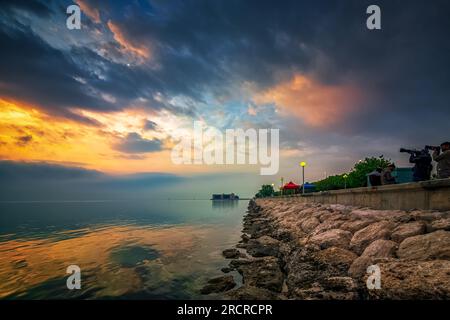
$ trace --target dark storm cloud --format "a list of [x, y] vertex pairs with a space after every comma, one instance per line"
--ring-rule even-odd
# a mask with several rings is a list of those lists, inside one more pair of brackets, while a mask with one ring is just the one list
[[43, 3], [43, 2], [35, 0], [0, 0], [0, 7], [6, 12], [11, 13], [15, 10], [21, 10], [32, 13], [39, 16], [47, 18], [51, 16], [52, 10]]
[[[152, 62], [158, 66], [145, 64], [129, 66], [113, 62], [121, 53], [117, 43], [108, 42], [102, 44], [107, 50], [105, 56], [99, 56], [92, 48], [78, 47], [67, 53], [54, 49], [25, 27], [1, 25], [0, 42], [5, 49], [0, 53], [1, 93], [25, 98], [36, 101], [55, 112], [70, 114], [67, 108], [74, 106], [95, 110], [116, 110], [125, 107], [140, 98], [145, 98], [149, 107], [156, 109], [166, 108], [175, 112], [194, 113], [200, 110], [176, 108], [163, 100], [154, 98], [156, 93], [168, 98], [177, 95], [184, 95], [201, 102], [205, 94], [230, 97], [243, 82], [250, 82], [262, 90], [287, 80], [295, 73], [304, 74], [328, 85], [351, 84], [358, 87], [365, 98], [354, 111], [346, 116], [346, 121], [323, 129], [343, 134], [396, 135], [408, 140], [435, 138], [435, 128], [446, 126], [450, 97], [450, 61], [450, 44], [448, 40], [450, 1], [438, 0], [430, 4], [424, 1], [376, 1], [382, 10], [382, 30], [370, 31], [366, 28], [366, 8], [373, 1], [242, 1], [238, 0], [216, 1], [126, 1], [120, 2], [84, 1], [101, 12], [103, 22], [112, 21], [131, 42], [150, 48]], [[101, 93], [113, 96], [117, 100], [113, 102], [101, 98]], [[83, 83], [74, 79], [83, 79]]]
[[134, 133], [130, 133], [118, 143], [115, 145], [115, 149], [122, 152], [127, 153], [143, 153], [154, 152], [162, 150], [162, 144], [160, 140], [155, 139], [151, 140], [143, 138], [138, 133], [132, 132]]
[[[183, 181], [183, 177], [170, 174], [158, 173], [145, 173], [117, 176], [110, 176], [98, 171], [85, 169], [74, 166], [42, 162], [28, 162], [0, 161], [0, 201], [58, 200], [95, 199], [111, 199], [116, 200], [128, 197], [149, 197], [148, 189], [177, 183]], [[142, 189], [142, 194], [135, 193]]]
[[207, 85], [210, 91], [223, 92], [234, 82], [251, 81], [263, 89], [291, 76], [295, 71], [314, 77], [322, 83], [332, 85], [347, 83], [357, 85], [364, 95], [364, 101], [342, 126], [329, 129], [351, 134], [361, 132], [383, 134], [395, 131], [405, 134], [421, 121], [424, 135], [433, 136], [433, 125], [443, 126], [447, 123], [450, 97], [450, 60], [450, 43], [448, 39], [450, 3], [446, 1], [438, 1], [431, 4], [421, 1], [377, 1], [382, 10], [382, 31], [369, 31], [366, 27], [366, 8], [372, 1], [200, 1], [185, 1], [175, 2], [154, 1], [154, 16], [147, 16], [136, 8], [131, 7], [128, 16], [117, 22], [128, 36], [136, 41], [151, 42], [160, 49], [158, 57], [162, 63], [163, 71], [158, 75], [168, 88], [187, 93]]
[[0, 40], [2, 47], [0, 55], [0, 95], [16, 98], [40, 105], [51, 110], [58, 115], [74, 117], [78, 120], [82, 120], [82, 118], [71, 113], [65, 108], [81, 106], [87, 109], [102, 109], [113, 108], [112, 106], [87, 92], [86, 87], [74, 78], [93, 78], [93, 75], [89, 74], [80, 68], [68, 57], [58, 50], [51, 47], [36, 35], [27, 27], [23, 26], [19, 29], [11, 29], [1, 23]]
[[29, 162], [0, 161], [0, 180], [6, 184], [20, 179], [33, 180], [61, 180], [87, 178], [98, 178], [103, 175], [99, 172], [94, 170], [88, 170], [83, 168], [66, 166], [43, 162], [37, 162], [33, 163]]

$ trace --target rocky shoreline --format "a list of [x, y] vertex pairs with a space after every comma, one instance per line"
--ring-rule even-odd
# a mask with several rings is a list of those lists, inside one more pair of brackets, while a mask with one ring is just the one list
[[[269, 199], [255, 199], [249, 202], [248, 212], [245, 216], [242, 239], [235, 248], [226, 249], [223, 253], [225, 258], [230, 259], [229, 267], [221, 269], [225, 273], [235, 270], [242, 275], [243, 285], [236, 289], [233, 277], [229, 275], [212, 279], [202, 291], [205, 295], [212, 292], [223, 292], [226, 299], [248, 300], [291, 299], [324, 299], [349, 300], [372, 299], [450, 299], [450, 212], [423, 211], [377, 210], [339, 205], [306, 204], [286, 199]], [[380, 272], [380, 289], [369, 289], [367, 285], [367, 267], [375, 264]]]

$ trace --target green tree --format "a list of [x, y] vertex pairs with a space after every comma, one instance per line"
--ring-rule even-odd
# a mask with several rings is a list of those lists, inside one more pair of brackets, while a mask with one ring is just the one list
[[366, 158], [356, 163], [353, 168], [349, 173], [327, 177], [326, 179], [321, 180], [314, 183], [316, 187], [316, 191], [321, 191], [343, 189], [346, 185], [348, 189], [349, 188], [354, 188], [367, 186], [367, 174], [373, 171], [377, 168], [385, 169], [389, 165], [390, 161], [386, 159], [382, 156], [378, 157], [374, 157]]
[[274, 190], [272, 186], [273, 185], [262, 185], [261, 189], [258, 192], [255, 196], [257, 198], [269, 197], [274, 195]]

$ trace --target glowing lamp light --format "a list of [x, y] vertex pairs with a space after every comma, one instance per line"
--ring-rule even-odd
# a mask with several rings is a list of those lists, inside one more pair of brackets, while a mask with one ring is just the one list
[[306, 162], [302, 161], [301, 163], [300, 161], [300, 166], [303, 167], [305, 167], [307, 165]]

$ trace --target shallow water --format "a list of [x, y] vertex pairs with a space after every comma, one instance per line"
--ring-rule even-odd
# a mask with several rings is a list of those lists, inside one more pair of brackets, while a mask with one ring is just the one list
[[[221, 275], [220, 269], [229, 263], [221, 255], [222, 250], [234, 245], [239, 241], [242, 219], [248, 201], [222, 202], [213, 203], [205, 200], [132, 200], [126, 201], [48, 202], [0, 202], [0, 299], [60, 299], [73, 298], [96, 299], [173, 299], [220, 298], [220, 295], [201, 296], [198, 292], [209, 278]], [[67, 277], [66, 268], [70, 265], [78, 265], [81, 269], [81, 290], [68, 290], [66, 284]], [[234, 273], [237, 283], [241, 277]]]

